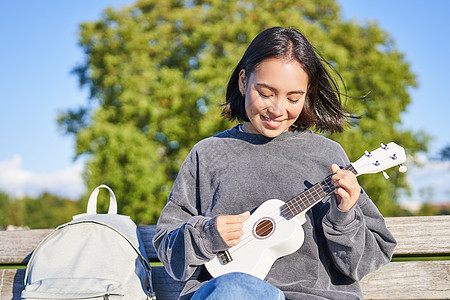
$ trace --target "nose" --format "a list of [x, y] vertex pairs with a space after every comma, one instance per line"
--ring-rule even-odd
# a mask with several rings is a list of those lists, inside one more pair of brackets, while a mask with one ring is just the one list
[[284, 109], [282, 102], [278, 99], [272, 99], [272, 101], [270, 101], [270, 103], [267, 109], [267, 110], [271, 115], [271, 117], [275, 118], [283, 115]]

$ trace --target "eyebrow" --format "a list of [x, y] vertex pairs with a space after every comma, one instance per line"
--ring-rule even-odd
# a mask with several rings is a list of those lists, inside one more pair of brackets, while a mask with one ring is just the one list
[[[261, 87], [263, 87], [269, 89], [274, 92], [278, 90], [277, 89], [273, 87], [271, 87], [271, 86], [264, 83], [256, 83], [256, 86]], [[295, 91], [291, 91], [286, 94], [303, 94], [306, 92], [302, 90], [297, 90]]]

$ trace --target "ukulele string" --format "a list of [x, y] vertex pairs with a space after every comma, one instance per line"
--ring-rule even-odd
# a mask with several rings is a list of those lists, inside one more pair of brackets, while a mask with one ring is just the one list
[[[248, 226], [247, 229], [244, 229], [244, 236], [239, 244], [229, 249], [229, 253], [231, 254], [237, 251], [251, 242], [255, 239], [256, 239], [254, 235], [253, 234], [253, 224], [250, 225], [252, 226]], [[287, 221], [288, 220], [278, 214], [276, 215], [278, 216], [270, 216], [274, 222], [274, 223], [278, 224], [283, 221]], [[264, 230], [268, 229], [272, 225], [265, 225], [260, 229]]]
[[[316, 204], [321, 199], [329, 194], [334, 191], [335, 187], [331, 183], [331, 178], [333, 174], [329, 174], [322, 182], [316, 184], [302, 193], [297, 196], [293, 198], [285, 204], [285, 208], [280, 210], [280, 214], [276, 215], [282, 217], [282, 219], [286, 219], [283, 216], [286, 212], [292, 214], [292, 216], [297, 215]], [[252, 231], [247, 226], [244, 230], [244, 236], [242, 242], [249, 238], [255, 238]], [[271, 223], [270, 223], [260, 228], [263, 232], [271, 227]], [[343, 169], [353, 171], [353, 166], [350, 164]], [[360, 167], [366, 167], [374, 163], [370, 162], [363, 165]], [[291, 203], [291, 207], [295, 210], [295, 212], [290, 208], [289, 203]], [[278, 219], [274, 218], [275, 223], [278, 223]], [[249, 225], [253, 228], [254, 223]], [[317, 188], [321, 188], [318, 193]], [[311, 191], [315, 192], [316, 196], [311, 192]], [[301, 210], [299, 212], [296, 207], [297, 207]], [[321, 195], [319, 192], [325, 193]]]
[[[260, 220], [255, 221], [257, 222], [251, 223], [243, 229], [244, 231], [244, 235], [239, 244], [229, 249], [230, 254], [233, 253], [246, 245], [251, 242], [256, 238], [253, 233], [253, 229], [254, 225]], [[259, 228], [260, 229], [258, 230], [263, 232], [267, 230], [270, 230], [271, 227], [275, 227], [275, 225], [272, 225], [272, 220], [274, 224], [278, 224], [283, 221], [289, 221], [281, 215], [281, 214], [276, 211], [272, 211], [274, 212], [270, 215], [268, 215], [264, 218], [269, 219], [271, 219], [270, 223]]]
[[[282, 220], [287, 221], [287, 219], [282, 215], [287, 212], [292, 214], [294, 216], [299, 214], [315, 204], [318, 201], [330, 193], [331, 193], [335, 186], [330, 186], [330, 184], [326, 181], [330, 179], [332, 175], [329, 175], [320, 183], [317, 184], [312, 187], [299, 195], [295, 197], [283, 205], [281, 205], [285, 207], [280, 210], [280, 213], [274, 212], [275, 213], [266, 217], [270, 219], [276, 224], [280, 223]], [[229, 249], [230, 254], [236, 251], [245, 246], [256, 238], [253, 232], [253, 227], [259, 220], [255, 222], [250, 224], [244, 228], [244, 235], [239, 244]], [[267, 230], [274, 230], [273, 227], [274, 227], [271, 220], [267, 225], [264, 225], [258, 229], [264, 233]], [[331, 189], [331, 191], [326, 191], [322, 188], [322, 192], [326, 193], [323, 195], [319, 194], [316, 189], [316, 187], [321, 187], [322, 183], [326, 185], [327, 188]], [[291, 201], [295, 201], [298, 208], [300, 208], [300, 211], [297, 210], [296, 206], [291, 204], [295, 211], [295, 214], [287, 203], [294, 203]], [[312, 189], [318, 196], [314, 196], [311, 192]], [[306, 207], [302, 208], [298, 201]]]
[[[310, 196], [305, 196], [306, 200], [302, 200], [300, 196], [294, 197], [291, 201], [296, 200], [297, 204], [300, 199], [305, 206], [300, 212], [295, 209], [296, 213], [294, 214], [288, 205], [284, 204], [285, 208], [282, 208], [279, 213], [275, 210], [272, 215], [265, 216], [265, 218], [273, 220], [273, 223], [278, 224], [283, 221], [288, 221], [284, 216], [283, 218], [283, 213], [288, 212], [292, 213], [294, 216], [299, 214], [304, 211], [311, 206], [321, 199], [326, 195], [322, 196], [316, 192], [320, 198], [315, 198], [310, 191]], [[236, 246], [230, 248], [229, 253], [231, 254], [250, 243], [255, 239], [257, 239], [253, 233], [253, 228], [256, 223], [261, 220], [257, 220], [256, 222], [250, 224], [244, 228], [244, 235], [240, 243]], [[259, 228], [259, 231], [262, 232], [274, 230], [275, 225], [272, 224], [272, 220], [266, 225], [264, 225]], [[309, 204], [305, 205], [305, 203], [307, 200]]]
[[[283, 221], [288, 221], [283, 215], [284, 213], [289, 212], [293, 215], [293, 217], [305, 211], [314, 205], [320, 200], [334, 191], [335, 187], [331, 183], [331, 176], [334, 174], [330, 174], [321, 182], [316, 184], [313, 186], [284, 204], [281, 206], [285, 206], [280, 211], [280, 213], [276, 213], [273, 215], [267, 217], [274, 221], [275, 225]], [[253, 227], [259, 220], [249, 225], [244, 228], [244, 235], [240, 243], [236, 246], [230, 248], [230, 254], [235, 252], [246, 245], [251, 242], [256, 238], [253, 233]], [[259, 230], [263, 232], [275, 226], [270, 221], [267, 225], [263, 225]], [[325, 194], [321, 195], [317, 192], [316, 187], [320, 187]], [[353, 166], [350, 164], [343, 168], [349, 170], [353, 169]], [[370, 162], [363, 165], [360, 167], [365, 167], [374, 163]], [[311, 192], [312, 189], [317, 195], [316, 199]], [[292, 203], [291, 204], [295, 211], [295, 213], [293, 212], [288, 203]], [[298, 201], [305, 206], [306, 207], [302, 208]], [[300, 212], [298, 212], [296, 207], [296, 205], [300, 208]], [[324, 185], [328, 190], [323, 189], [322, 185]], [[311, 194], [308, 197], [307, 193]], [[295, 201], [295, 205], [294, 205], [293, 201]], [[305, 202], [309, 202], [306, 204]]]
[[[283, 216], [283, 212], [291, 212], [294, 216], [298, 215], [304, 211], [311, 207], [321, 199], [327, 195], [315, 199], [312, 195], [306, 196], [308, 203], [299, 213], [296, 209], [296, 212], [294, 215], [292, 211], [287, 205], [281, 205], [286, 207], [281, 209], [279, 214], [276, 210], [272, 215], [267, 215], [265, 218], [273, 220], [274, 225], [272, 225], [272, 221], [267, 224], [260, 227], [259, 230], [261, 232], [265, 232], [266, 230], [270, 231], [274, 230], [274, 227], [284, 221], [290, 221]], [[237, 251], [251, 242], [257, 239], [253, 233], [253, 228], [256, 223], [261, 220], [257, 220], [256, 222], [250, 224], [244, 228], [244, 236], [239, 244], [229, 249], [229, 253], [231, 254]], [[298, 197], [293, 198], [292, 200], [298, 201]], [[305, 200], [303, 200], [302, 204], [305, 204]]]

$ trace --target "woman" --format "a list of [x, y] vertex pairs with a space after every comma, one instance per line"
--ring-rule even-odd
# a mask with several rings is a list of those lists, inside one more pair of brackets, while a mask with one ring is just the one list
[[[340, 145], [310, 130], [314, 125], [317, 130], [342, 132], [347, 115], [342, 108], [337, 85], [323, 66], [321, 58], [302, 34], [295, 30], [275, 27], [261, 32], [251, 43], [236, 67], [229, 81], [223, 115], [230, 120], [239, 120], [243, 123], [198, 143], [194, 146], [181, 168], [166, 205], [158, 221], [154, 244], [160, 258], [169, 274], [178, 280], [187, 281], [180, 297], [184, 299], [346, 299], [363, 299], [358, 282], [362, 277], [389, 262], [396, 243], [385, 225], [383, 217], [358, 183], [354, 173], [340, 168], [349, 164], [348, 158]], [[263, 280], [248, 274], [232, 272], [213, 279], [203, 265], [230, 247], [243, 243], [243, 224], [253, 210], [269, 199], [279, 199], [287, 201], [326, 177], [332, 172], [331, 182], [336, 188], [334, 192], [306, 212], [303, 226], [305, 240], [299, 249], [276, 260]], [[254, 249], [256, 255], [262, 249]]]

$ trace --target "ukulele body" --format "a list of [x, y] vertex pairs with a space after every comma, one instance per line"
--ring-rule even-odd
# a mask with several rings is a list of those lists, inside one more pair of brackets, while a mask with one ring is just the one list
[[259, 207], [252, 214], [243, 224], [243, 228], [244, 234], [240, 243], [237, 245], [228, 249], [225, 260], [223, 255], [218, 255], [205, 265], [210, 274], [214, 277], [233, 272], [238, 272], [247, 273], [262, 279], [264, 279], [276, 259], [294, 252], [300, 248], [304, 240], [304, 235], [302, 224], [306, 221], [305, 216], [306, 211], [302, 212], [292, 219], [288, 220], [280, 215], [280, 207], [286, 203], [277, 199], [272, 199], [266, 201]]

